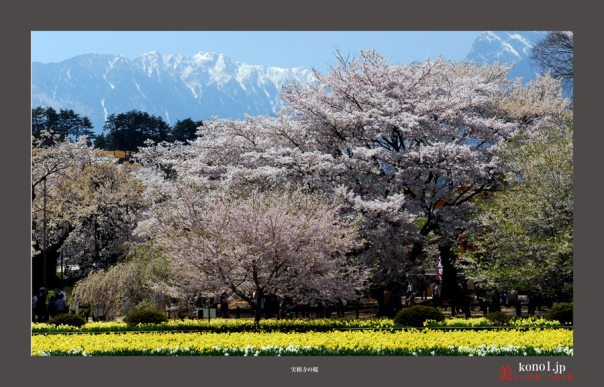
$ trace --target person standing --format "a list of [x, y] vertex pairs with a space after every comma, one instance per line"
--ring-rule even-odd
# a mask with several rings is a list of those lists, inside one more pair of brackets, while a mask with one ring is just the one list
[[67, 304], [64, 298], [64, 291], [63, 293], [59, 292], [56, 299], [54, 307], [56, 314], [63, 314], [68, 313], [68, 309]]
[[32, 322], [36, 322], [37, 320], [37, 309], [36, 311], [38, 297], [37, 296], [35, 293], [32, 297]]
[[55, 309], [56, 301], [56, 297], [55, 295], [51, 295], [49, 298], [48, 305], [48, 317], [51, 318], [55, 316], [56, 312], [56, 307]]
[[67, 296], [64, 290], [63, 289], [59, 289], [56, 293], [57, 297], [60, 295], [62, 295], [63, 301], [64, 299], [66, 303], [67, 301]]
[[48, 321], [48, 311], [46, 301], [48, 294], [48, 292], [45, 287], [40, 287], [37, 297], [36, 309], [36, 313], [39, 322], [44, 322]]

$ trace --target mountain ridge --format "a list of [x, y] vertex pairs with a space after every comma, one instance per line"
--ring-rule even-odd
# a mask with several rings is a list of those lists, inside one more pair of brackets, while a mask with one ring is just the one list
[[143, 110], [160, 116], [170, 123], [182, 118], [206, 119], [216, 116], [224, 118], [241, 118], [245, 115], [274, 114], [280, 109], [279, 91], [286, 82], [310, 82], [314, 77], [311, 70], [299, 67], [289, 68], [245, 64], [235, 61], [223, 54], [200, 52], [193, 55], [173, 54], [163, 55], [153, 51], [131, 59], [115, 54], [84, 54], [56, 63], [45, 64], [32, 61], [32, 106], [40, 105], [72, 109], [91, 118], [98, 133], [107, 115], [134, 109]]
[[524, 83], [534, 79], [539, 70], [537, 66], [530, 57], [531, 51], [535, 44], [546, 36], [547, 31], [485, 31], [475, 40], [469, 52], [466, 57], [468, 61], [479, 64], [491, 63], [496, 61], [502, 64], [507, 64], [512, 66], [509, 77], [512, 79], [521, 77]]
[[[32, 62], [32, 106], [48, 106], [71, 109], [90, 118], [97, 133], [102, 131], [103, 124], [107, 115], [136, 109], [160, 116], [172, 125], [176, 120], [190, 117], [195, 120], [206, 120], [214, 117], [239, 119], [247, 115], [275, 114], [281, 107], [279, 91], [286, 82], [308, 83], [315, 79], [312, 70], [301, 67], [285, 68], [241, 63], [222, 53], [200, 51], [194, 54], [162, 54], [154, 50], [131, 59], [119, 54], [103, 54], [95, 53], [83, 54], [55, 63]], [[536, 31], [484, 31], [475, 40], [465, 60], [479, 64], [498, 62], [512, 65], [509, 78], [522, 77], [524, 82], [534, 79], [537, 72], [536, 66], [530, 59], [530, 51], [536, 42], [545, 37], [546, 32]]]

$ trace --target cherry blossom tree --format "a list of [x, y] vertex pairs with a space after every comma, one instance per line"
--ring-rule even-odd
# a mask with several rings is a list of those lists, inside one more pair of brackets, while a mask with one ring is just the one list
[[[53, 199], [57, 196], [53, 190], [58, 180], [67, 179], [73, 171], [91, 164], [98, 157], [86, 144], [85, 139], [81, 139], [75, 143], [60, 140], [57, 135], [47, 132], [42, 132], [39, 138], [33, 139], [31, 188], [32, 200], [32, 277], [35, 288], [48, 281], [50, 285], [57, 281], [56, 272], [59, 249], [67, 234], [65, 226], [53, 221]], [[41, 146], [47, 143], [54, 143], [54, 146]]]
[[[126, 245], [136, 224], [137, 214], [146, 204], [142, 195], [144, 188], [131, 172], [133, 167], [127, 164], [117, 164], [116, 159], [105, 157], [86, 144], [86, 138], [82, 137], [75, 143], [63, 142], [51, 147], [33, 149], [32, 164], [32, 215], [33, 237], [38, 253], [34, 258], [34, 267], [44, 266], [44, 248], [46, 248], [46, 274], [51, 282], [56, 282], [56, 270], [61, 257], [64, 267], [77, 268], [76, 277], [84, 275], [93, 268], [105, 268], [113, 264], [126, 253]], [[34, 274], [40, 271], [34, 268]]]
[[216, 294], [229, 293], [245, 301], [255, 310], [255, 322], [261, 319], [261, 299], [270, 294], [297, 300], [355, 298], [363, 285], [363, 272], [349, 255], [357, 244], [355, 222], [338, 217], [340, 207], [318, 196], [310, 196], [296, 190], [272, 191], [260, 191], [253, 189], [247, 193], [235, 193], [225, 190], [208, 190], [201, 186], [179, 182], [172, 197], [152, 207], [149, 218], [139, 224], [139, 233], [150, 238], [168, 257], [175, 278], [164, 286], [173, 294], [181, 296], [195, 293]]
[[[307, 137], [312, 138], [313, 148], [334, 157], [337, 165], [347, 167], [355, 178], [347, 181], [345, 187], [364, 200], [381, 200], [385, 202], [404, 194], [404, 200], [397, 208], [413, 215], [415, 230], [406, 234], [399, 231], [398, 238], [404, 243], [414, 242], [405, 257], [414, 263], [422, 254], [427, 235], [435, 234], [444, 269], [443, 278], [443, 292], [451, 294], [457, 287], [453, 247], [458, 235], [467, 227], [475, 200], [500, 188], [504, 166], [496, 151], [518, 131], [528, 131], [540, 126], [553, 112], [565, 108], [567, 101], [562, 100], [560, 89], [550, 78], [541, 78], [526, 89], [507, 81], [508, 68], [496, 65], [479, 67], [464, 63], [453, 63], [438, 59], [409, 65], [390, 65], [376, 52], [363, 52], [360, 58], [349, 61], [339, 56], [339, 65], [326, 75], [315, 73], [319, 83], [308, 86], [295, 85], [286, 89], [282, 97], [287, 102], [286, 113], [302, 126]], [[512, 102], [522, 94], [531, 96], [524, 101], [531, 114], [520, 112]], [[399, 261], [400, 255], [390, 255]]]
[[139, 213], [146, 205], [142, 195], [144, 187], [131, 173], [132, 167], [128, 164], [117, 164], [113, 162], [96, 162], [87, 166], [69, 179], [57, 181], [56, 191], [62, 195], [56, 198], [53, 208], [57, 214], [56, 221], [68, 224], [70, 231], [61, 248], [65, 263], [78, 266], [79, 275], [83, 275], [95, 268], [107, 268], [113, 265], [128, 252], [128, 243], [132, 242], [132, 232], [137, 222]]
[[548, 119], [567, 108], [567, 103], [561, 98], [558, 84], [548, 77], [539, 78], [527, 87], [507, 81], [508, 68], [496, 65], [478, 67], [464, 63], [454, 63], [439, 59], [405, 65], [392, 65], [376, 52], [368, 51], [349, 61], [339, 56], [339, 64], [326, 74], [315, 73], [317, 80], [315, 84], [286, 86], [282, 95], [286, 107], [278, 117], [248, 117], [242, 121], [215, 120], [205, 125], [203, 135], [190, 144], [158, 145], [141, 150], [137, 156], [142, 167], [137, 173], [149, 188], [147, 195], [156, 202], [168, 201], [180, 192], [173, 181], [196, 185], [210, 191], [226, 187], [234, 192], [271, 192], [287, 184], [306, 194], [319, 195], [344, 204], [340, 214], [361, 219], [359, 232], [365, 242], [357, 253], [371, 273], [376, 296], [380, 302], [380, 291], [386, 289], [398, 292], [407, 281], [406, 272], [431, 265], [426, 250], [436, 248], [444, 266], [443, 293], [456, 290], [455, 244], [460, 233], [473, 223], [472, 212], [476, 200], [502, 187], [505, 166], [497, 151], [518, 132], [533, 132], [544, 126]]

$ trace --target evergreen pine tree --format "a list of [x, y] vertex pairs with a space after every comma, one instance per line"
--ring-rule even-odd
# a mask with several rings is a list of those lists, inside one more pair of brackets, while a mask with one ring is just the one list
[[177, 121], [172, 130], [170, 137], [171, 141], [179, 141], [184, 142], [188, 141], [193, 140], [197, 137], [197, 131], [199, 127], [203, 126], [203, 121], [194, 121], [190, 118], [185, 118], [187, 119]]

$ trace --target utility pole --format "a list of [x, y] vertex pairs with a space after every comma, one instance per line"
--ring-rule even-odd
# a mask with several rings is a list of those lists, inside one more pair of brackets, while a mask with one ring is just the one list
[[45, 176], [43, 179], [43, 240], [43, 286], [47, 288], [47, 181]]

